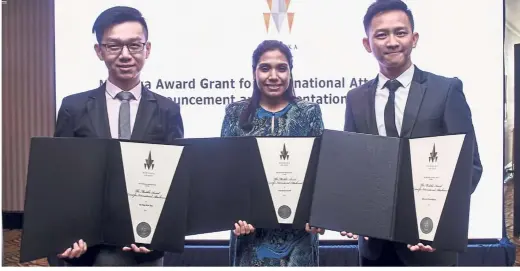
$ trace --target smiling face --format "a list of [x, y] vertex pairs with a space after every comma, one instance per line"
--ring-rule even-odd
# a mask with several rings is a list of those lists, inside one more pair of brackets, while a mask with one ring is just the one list
[[100, 44], [95, 44], [95, 49], [99, 59], [105, 62], [109, 72], [109, 80], [117, 85], [129, 85], [139, 82], [140, 73], [150, 53], [151, 45], [146, 39], [145, 31], [141, 23], [130, 21], [111, 26], [104, 33]]
[[288, 59], [280, 50], [271, 50], [264, 53], [260, 58], [255, 71], [255, 76], [257, 84], [262, 96], [269, 99], [280, 99], [288, 89], [291, 78], [291, 74]]
[[378, 14], [374, 16], [367, 31], [367, 38], [363, 38], [363, 45], [368, 52], [373, 54], [378, 61], [381, 71], [386, 72], [399, 74], [405, 71], [412, 64], [411, 59], [411, 52], [416, 45], [419, 37], [418, 33], [414, 33], [409, 19], [407, 14], [400, 10], [390, 10]]

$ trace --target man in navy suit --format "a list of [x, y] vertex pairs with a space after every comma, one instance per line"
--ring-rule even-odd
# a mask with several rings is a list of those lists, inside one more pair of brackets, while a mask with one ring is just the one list
[[[94, 24], [93, 29], [97, 39], [94, 49], [99, 59], [104, 62], [108, 70], [108, 80], [98, 88], [69, 96], [64, 98], [58, 114], [55, 132], [55, 137], [117, 138], [145, 142], [167, 144], [178, 138], [182, 138], [184, 129], [179, 106], [170, 99], [152, 92], [140, 82], [140, 73], [151, 50], [151, 44], [148, 40], [148, 27], [140, 12], [134, 8], [117, 6], [106, 10], [99, 15]], [[83, 240], [79, 240], [57, 257], [66, 261], [65, 265], [80, 266], [163, 266], [163, 251], [152, 251], [147, 248], [131, 244], [124, 248], [101, 245], [90, 247]], [[54, 263], [55, 258], [49, 256], [49, 262]]]
[[[448, 78], [421, 70], [411, 62], [411, 54], [419, 39], [419, 34], [414, 31], [414, 22], [412, 13], [404, 2], [397, 0], [378, 0], [369, 7], [364, 18], [366, 36], [362, 41], [367, 52], [372, 53], [379, 63], [380, 71], [376, 78], [359, 87], [348, 92], [344, 131], [395, 137], [410, 138], [438, 136], [453, 134], [474, 134], [471, 113], [463, 92], [463, 83], [457, 78]], [[359, 237], [360, 262], [362, 266], [443, 266], [457, 265], [458, 253], [436, 251], [432, 247], [421, 244], [409, 245], [391, 242], [368, 237]], [[479, 156], [478, 147], [475, 140], [473, 166], [472, 192], [476, 187], [482, 174], [482, 167]], [[352, 233], [341, 232], [342, 235], [354, 236]]]

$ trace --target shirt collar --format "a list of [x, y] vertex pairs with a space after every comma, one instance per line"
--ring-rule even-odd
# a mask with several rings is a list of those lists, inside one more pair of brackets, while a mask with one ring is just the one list
[[[415, 65], [412, 64], [412, 65], [399, 76], [395, 79], [400, 82], [404, 88], [408, 87], [410, 85], [413, 78], [414, 73], [415, 69]], [[382, 89], [387, 81], [390, 80], [386, 76], [379, 72], [378, 77], [378, 90]]]
[[[108, 80], [106, 82], [106, 91], [110, 96], [112, 99], [116, 99], [116, 95], [123, 90], [118, 87], [112, 83]], [[134, 96], [136, 100], [139, 100], [142, 92], [142, 84], [140, 83], [133, 88], [129, 90]]]

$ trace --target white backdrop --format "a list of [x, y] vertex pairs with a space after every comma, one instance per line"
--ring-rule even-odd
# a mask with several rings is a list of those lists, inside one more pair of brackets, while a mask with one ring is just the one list
[[[174, 0], [143, 1], [139, 0], [95, 0], [83, 1], [55, 0], [56, 32], [56, 111], [65, 96], [97, 87], [107, 76], [105, 64], [98, 60], [93, 49], [95, 38], [91, 33], [93, 23], [100, 12], [114, 5], [128, 5], [141, 10], [149, 25], [149, 39], [152, 44], [151, 55], [142, 73], [142, 80], [149, 82], [152, 90], [169, 97], [235, 97], [235, 101], [251, 95], [251, 88], [240, 87], [240, 79], [252, 81], [251, 58], [254, 49], [263, 39], [279, 39], [290, 45], [294, 55], [294, 80], [345, 80], [345, 87], [315, 88], [296, 88], [297, 96], [316, 97], [330, 96], [340, 102], [330, 103], [326, 98], [321, 105], [326, 129], [343, 129], [345, 106], [342, 98], [355, 85], [350, 82], [374, 78], [378, 70], [377, 63], [371, 54], [366, 53], [361, 42], [364, 35], [363, 16], [372, 0], [291, 0], [288, 12], [295, 13], [291, 32], [285, 19], [279, 32], [271, 19], [269, 31], [265, 27], [263, 13], [271, 12], [266, 0]], [[408, 4], [415, 16], [416, 31], [420, 33], [419, 43], [413, 54], [413, 61], [421, 69], [447, 76], [458, 76], [464, 83], [464, 90], [472, 111], [484, 172], [479, 185], [472, 198], [469, 238], [500, 238], [502, 234], [503, 103], [503, 12], [502, 1], [489, 0], [471, 1], [471, 12], [465, 12], [468, 8], [468, 0], [409, 0]], [[225, 104], [220, 103], [192, 104], [181, 101], [181, 110], [184, 121], [186, 137], [219, 137]], [[235, 80], [235, 89], [203, 89], [202, 80]], [[159, 81], [196, 81], [194, 89], [157, 88]], [[190, 237], [197, 239], [228, 239], [229, 231]], [[322, 239], [341, 239], [338, 233], [328, 232]], [[81, 10], [79, 14], [70, 10]]]

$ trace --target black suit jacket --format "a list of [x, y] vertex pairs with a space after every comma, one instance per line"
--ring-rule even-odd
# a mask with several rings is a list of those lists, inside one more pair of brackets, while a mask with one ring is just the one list
[[[111, 138], [106, 103], [106, 84], [102, 84], [99, 88], [71, 95], [64, 98], [58, 114], [54, 137], [78, 137], [101, 138]], [[179, 106], [170, 99], [152, 92], [143, 86], [141, 100], [140, 100], [131, 137], [132, 141], [166, 144], [172, 143], [175, 138], [183, 138], [184, 128]], [[91, 266], [96, 256], [100, 246], [88, 247], [86, 253], [79, 258], [67, 261], [70, 265], [87, 266]], [[165, 253], [158, 251], [154, 251], [147, 254], [133, 253], [137, 262], [144, 262], [154, 260], [162, 257]]]
[[[423, 71], [415, 67], [414, 75], [412, 80], [403, 118], [400, 138], [414, 138], [464, 133], [474, 134], [471, 112], [464, 95], [462, 82], [457, 78], [448, 78]], [[365, 84], [348, 92], [347, 99], [344, 131], [378, 135], [375, 113], [375, 96], [377, 85], [377, 77]], [[439, 265], [444, 266], [457, 264], [457, 253], [447, 252], [410, 252], [405, 244], [393, 243], [389, 247], [395, 250], [403, 262], [408, 265], [434, 266]], [[386, 241], [371, 238], [367, 241], [359, 237], [359, 245], [360, 255], [371, 260], [375, 260], [384, 252], [383, 248]], [[475, 139], [473, 166], [472, 191], [474, 191], [481, 177], [483, 168], [479, 157], [478, 146]]]

